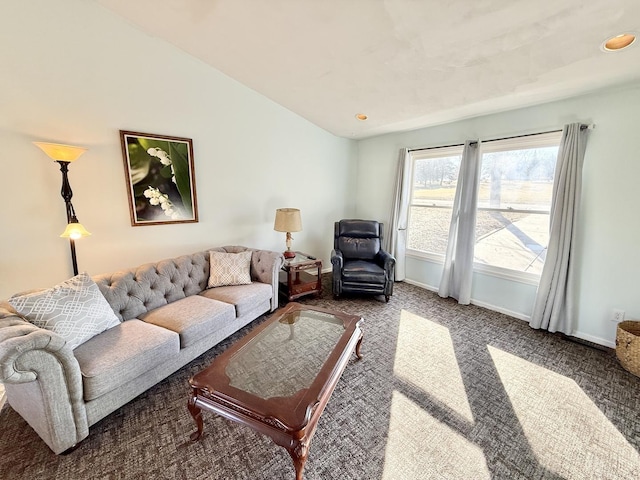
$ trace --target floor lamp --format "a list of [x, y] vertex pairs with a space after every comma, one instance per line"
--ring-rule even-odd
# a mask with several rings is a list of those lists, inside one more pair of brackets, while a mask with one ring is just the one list
[[67, 218], [67, 225], [60, 237], [65, 238], [69, 238], [72, 262], [74, 275], [78, 275], [78, 271], [75, 246], [75, 240], [84, 237], [91, 235], [78, 220], [73, 206], [71, 200], [73, 194], [68, 179], [68, 168], [70, 163], [78, 159], [86, 150], [85, 148], [65, 145], [41, 142], [34, 142], [34, 144], [44, 151], [48, 156], [59, 164], [62, 175], [62, 183], [61, 194], [65, 203]]

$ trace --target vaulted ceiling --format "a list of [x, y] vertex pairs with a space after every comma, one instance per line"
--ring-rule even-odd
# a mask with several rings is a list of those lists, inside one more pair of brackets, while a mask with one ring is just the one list
[[[383, 133], [412, 129], [573, 96], [640, 79], [640, 39], [625, 51], [605, 53], [600, 46], [609, 36], [640, 29], [640, 0], [236, 0], [97, 0], [100, 4], [148, 34], [164, 40], [334, 134], [355, 139]], [[369, 116], [365, 122], [354, 118], [359, 112]]]

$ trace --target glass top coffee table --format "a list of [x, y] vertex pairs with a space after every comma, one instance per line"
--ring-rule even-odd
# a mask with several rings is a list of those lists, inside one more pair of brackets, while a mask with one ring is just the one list
[[203, 435], [202, 410], [214, 412], [226, 418], [243, 424], [271, 437], [276, 444], [285, 448], [293, 459], [297, 480], [301, 480], [311, 440], [319, 419], [352, 353], [361, 358], [360, 348], [363, 336], [361, 317], [295, 303], [290, 303], [214, 359], [211, 365], [190, 378], [192, 393], [188, 402], [188, 408], [196, 423], [198, 430], [191, 435], [191, 440], [196, 441]]

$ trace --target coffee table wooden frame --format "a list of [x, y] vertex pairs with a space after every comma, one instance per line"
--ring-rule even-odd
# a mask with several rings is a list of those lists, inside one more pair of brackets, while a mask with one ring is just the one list
[[[353, 351], [359, 359], [363, 357], [360, 351], [363, 335], [361, 328], [362, 318], [360, 317], [317, 307], [306, 306], [296, 303], [291, 303], [277, 311], [267, 320], [231, 346], [214, 360], [210, 366], [192, 377], [189, 381], [193, 391], [188, 401], [188, 409], [194, 419], [198, 430], [191, 435], [191, 440], [196, 441], [202, 437], [203, 431], [202, 410], [213, 412], [226, 418], [248, 426], [259, 432], [269, 436], [278, 445], [286, 449], [292, 458], [296, 473], [296, 480], [302, 480], [302, 474], [308, 455], [310, 443], [320, 417]], [[264, 399], [229, 385], [230, 380], [225, 373], [226, 366], [234, 354], [285, 314], [297, 310], [310, 310], [326, 313], [342, 320], [345, 330], [309, 388], [303, 389], [291, 396]]]

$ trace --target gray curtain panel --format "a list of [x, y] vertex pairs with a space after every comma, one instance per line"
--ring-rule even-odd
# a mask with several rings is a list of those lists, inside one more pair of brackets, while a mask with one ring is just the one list
[[466, 141], [464, 146], [454, 201], [443, 271], [438, 293], [442, 298], [451, 297], [456, 298], [460, 304], [466, 305], [470, 303], [474, 253], [476, 212], [480, 172], [479, 141]]
[[564, 125], [556, 166], [550, 217], [550, 235], [547, 253], [530, 321], [530, 327], [538, 329], [545, 329], [551, 332], [559, 331], [569, 335], [574, 332], [575, 307], [575, 261], [572, 257], [572, 252], [575, 247], [578, 215], [582, 181], [582, 172], [588, 132], [587, 126], [576, 123]]
[[392, 209], [388, 233], [385, 239], [385, 250], [395, 257], [396, 261], [394, 278], [396, 282], [405, 280], [405, 267], [406, 263], [405, 259], [407, 235], [408, 212], [411, 194], [411, 156], [407, 148], [402, 148], [399, 153]]

